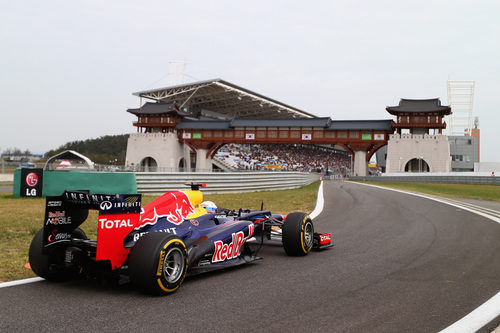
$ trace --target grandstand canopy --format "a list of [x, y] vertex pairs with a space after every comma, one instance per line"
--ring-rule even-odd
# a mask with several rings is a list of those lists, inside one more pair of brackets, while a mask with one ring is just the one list
[[174, 103], [178, 106], [180, 110], [193, 113], [203, 110], [215, 113], [211, 116], [216, 116], [227, 119], [240, 118], [316, 118], [316, 116], [233, 84], [221, 79], [215, 79], [137, 92], [133, 94], [140, 97], [167, 103]]

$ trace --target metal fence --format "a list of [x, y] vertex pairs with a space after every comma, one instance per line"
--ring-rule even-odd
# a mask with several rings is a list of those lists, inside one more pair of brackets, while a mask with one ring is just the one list
[[319, 174], [296, 172], [227, 172], [223, 173], [205, 172], [177, 172], [167, 173], [137, 172], [136, 176], [138, 192], [145, 194], [160, 194], [172, 190], [179, 190], [186, 189], [185, 183], [190, 182], [199, 182], [207, 185], [203, 193], [246, 192], [276, 190], [296, 188], [309, 184], [319, 179]]
[[500, 185], [500, 177], [492, 176], [461, 176], [457, 175], [451, 176], [426, 176], [420, 175], [418, 176], [382, 176], [350, 177], [351, 180], [365, 181], [382, 182], [415, 182], [438, 183], [448, 183], [471, 184], [479, 184], [496, 185]]

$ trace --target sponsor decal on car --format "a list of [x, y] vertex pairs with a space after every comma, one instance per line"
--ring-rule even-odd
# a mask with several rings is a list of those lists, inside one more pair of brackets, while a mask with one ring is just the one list
[[179, 191], [174, 192], [169, 192], [166, 196], [158, 198], [155, 206], [150, 209], [143, 208], [140, 218], [140, 225], [135, 229], [138, 229], [146, 225], [153, 225], [157, 223], [158, 219], [164, 217], [171, 223], [178, 225], [182, 223], [189, 215], [194, 213], [195, 210], [190, 200], [188, 195]]
[[[165, 232], [170, 233], [176, 235], [176, 228], [164, 228], [166, 229], [158, 230], [153, 231], [155, 232]], [[133, 240], [136, 241], [143, 236], [149, 232], [142, 232], [140, 233], [135, 233], [133, 237]]]
[[326, 245], [331, 243], [331, 233], [327, 233], [329, 234], [321, 234], [320, 237], [320, 245]]
[[138, 199], [138, 197], [130, 196], [132, 197], [126, 197], [124, 201], [114, 202], [108, 201], [108, 200], [101, 202], [99, 207], [102, 211], [106, 211], [110, 210], [114, 208], [127, 208], [140, 207], [141, 203]]
[[47, 207], [61, 207], [62, 205], [62, 201], [47, 201]]
[[54, 228], [47, 238], [47, 241], [50, 243], [54, 243], [60, 241], [71, 239], [71, 234], [69, 233], [58, 232], [58, 230]]
[[130, 219], [118, 219], [112, 220], [105, 218], [99, 218], [100, 228], [103, 229], [123, 228], [124, 227], [133, 227], [135, 226], [131, 223]]
[[242, 231], [236, 233], [232, 233], [231, 243], [225, 244], [220, 240], [214, 242], [215, 248], [214, 253], [212, 257], [212, 263], [220, 262], [236, 258], [241, 254], [241, 249], [245, 241], [253, 235], [254, 230], [254, 226], [252, 223], [249, 227], [249, 232], [247, 237], [244, 237], [244, 232]]
[[71, 216], [66, 216], [66, 212], [64, 211], [48, 211], [47, 214], [47, 218], [46, 225], [60, 225], [71, 224], [72, 222]]

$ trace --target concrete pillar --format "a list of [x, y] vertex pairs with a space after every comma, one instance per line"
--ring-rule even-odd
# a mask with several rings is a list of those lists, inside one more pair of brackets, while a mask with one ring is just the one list
[[208, 170], [212, 170], [212, 159], [206, 157], [208, 150], [208, 149], [199, 148], [198, 150], [197, 148], [196, 161], [196, 167], [197, 171], [200, 170], [206, 171]]
[[365, 151], [355, 151], [354, 160], [354, 176], [367, 176], [367, 164], [366, 160], [367, 152]]

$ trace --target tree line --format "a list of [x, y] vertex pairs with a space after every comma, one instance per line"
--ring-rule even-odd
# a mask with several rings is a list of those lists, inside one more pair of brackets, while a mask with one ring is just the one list
[[73, 150], [86, 156], [96, 163], [101, 164], [105, 164], [124, 165], [126, 152], [127, 142], [129, 135], [125, 134], [123, 135], [110, 135], [104, 136], [94, 139], [81, 140], [69, 142], [56, 149], [46, 152], [43, 157], [47, 159], [61, 152], [68, 150]]

